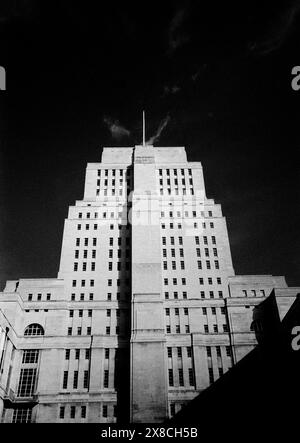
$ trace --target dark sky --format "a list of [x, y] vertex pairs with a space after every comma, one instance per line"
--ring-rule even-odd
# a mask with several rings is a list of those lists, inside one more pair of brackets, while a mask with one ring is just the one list
[[0, 64], [7, 70], [7, 92], [0, 91], [1, 190], [0, 195], [0, 287], [8, 279], [57, 276], [64, 220], [69, 206], [83, 197], [86, 162], [99, 162], [102, 146], [132, 146], [141, 142], [141, 111], [146, 108], [148, 137], [153, 136], [165, 121], [165, 126], [155, 146], [186, 146], [189, 160], [203, 162], [207, 195], [221, 204], [228, 224], [234, 267], [237, 274], [262, 274], [285, 275], [290, 286], [300, 284], [299, 271], [299, 164], [296, 159], [300, 146], [300, 93], [291, 88], [291, 69], [300, 63], [300, 2], [285, 0], [275, 6], [273, 1], [206, 2], [194, 1], [108, 1], [86, 2], [35, 0], [2, 0], [0, 8]]

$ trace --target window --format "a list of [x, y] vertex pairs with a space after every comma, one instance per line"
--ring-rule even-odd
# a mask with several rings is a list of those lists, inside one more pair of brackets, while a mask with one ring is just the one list
[[33, 294], [29, 294], [28, 297], [28, 301], [32, 301]]
[[87, 335], [91, 335], [91, 327], [89, 327], [91, 326], [87, 327]]
[[83, 311], [81, 308], [79, 311], [79, 317], [83, 317]]
[[203, 286], [204, 282], [203, 278], [199, 278], [199, 282], [201, 286], [202, 284]]
[[202, 264], [200, 260], [197, 261], [198, 269], [202, 269]]
[[60, 406], [59, 411], [59, 417], [60, 419], [64, 419], [65, 413], [65, 408], [64, 406]]
[[206, 315], [207, 313], [207, 308], [205, 307], [203, 307], [202, 310], [203, 315]]
[[171, 369], [168, 370], [169, 380], [169, 386], [174, 386], [174, 383], [173, 370]]
[[85, 359], [88, 360], [90, 359], [90, 349], [86, 349], [85, 352]]
[[227, 357], [231, 357], [231, 350], [230, 346], [226, 346], [226, 355]]
[[93, 293], [90, 293], [89, 296], [89, 300], [92, 301], [93, 299]]
[[32, 413], [32, 409], [30, 408], [16, 408], [18, 409], [14, 409], [12, 421], [12, 423], [31, 423]]
[[179, 386], [184, 386], [184, 383], [183, 370], [181, 367], [178, 371], [179, 375]]
[[92, 309], [89, 309], [88, 312], [88, 317], [92, 317]]
[[183, 299], [187, 299], [187, 292], [183, 292], [182, 295], [183, 295]]
[[86, 406], [81, 406], [81, 418], [86, 418]]
[[24, 350], [23, 353], [22, 363], [24, 364], [37, 363], [38, 361], [39, 354], [39, 350]]
[[172, 358], [172, 349], [173, 348], [169, 347], [168, 346], [167, 351], [168, 358]]
[[218, 357], [221, 357], [221, 350], [220, 346], [216, 346], [216, 352]]
[[72, 327], [68, 327], [68, 336], [71, 336], [72, 334]]
[[78, 371], [74, 371], [73, 385], [73, 389], [77, 389], [78, 385]]
[[218, 291], [219, 298], [223, 298], [223, 291]]
[[106, 335], [110, 335], [110, 327], [106, 327]]
[[176, 325], [176, 333], [180, 333], [180, 325]]
[[170, 315], [170, 309], [168, 308], [166, 308], [165, 312], [167, 317], [168, 316]]
[[218, 269], [219, 269], [219, 264], [218, 260], [216, 260], [214, 261], [215, 265], [215, 268]]
[[204, 332], [207, 333], [209, 332], [208, 326], [206, 323], [204, 326]]
[[87, 370], [85, 370], [84, 373], [83, 388], [87, 389], [88, 388], [89, 376], [89, 371]]
[[77, 329], [77, 335], [81, 335], [82, 331], [82, 329], [83, 328], [79, 327]]
[[211, 357], [211, 347], [208, 346], [206, 347], [207, 357]]
[[212, 300], [214, 297], [214, 292], [213, 291], [209, 291], [209, 295]]
[[109, 359], [109, 356], [110, 352], [109, 348], [106, 348], [105, 351], [105, 359]]
[[109, 386], [109, 372], [108, 370], [104, 370], [104, 380], [103, 384], [104, 388], [108, 388]]
[[70, 418], [73, 419], [75, 418], [76, 408], [75, 406], [71, 406], [70, 411]]
[[75, 359], [78, 360], [80, 359], [80, 349], [76, 349], [75, 352]]
[[213, 278], [208, 278], [208, 284], [211, 285], [213, 284], [212, 279]]
[[179, 316], [179, 308], [175, 308], [175, 315]]
[[31, 397], [33, 394], [35, 389], [36, 377], [36, 371], [38, 370], [31, 368], [22, 368], [21, 371], [19, 380], [18, 391], [17, 393], [18, 397]]
[[34, 323], [35, 324], [31, 324], [25, 329], [24, 336], [37, 336], [44, 335], [44, 330], [42, 326], [38, 324]]
[[48, 293], [46, 297], [47, 301], [50, 301], [51, 299], [51, 294]]
[[192, 349], [189, 345], [189, 347], [187, 347], [187, 357], [190, 358], [192, 357]]
[[166, 333], [171, 333], [171, 329], [170, 325], [167, 325], [166, 328]]
[[218, 333], [218, 326], [219, 325], [215, 324], [214, 323], [213, 328], [214, 333]]
[[70, 349], [66, 349], [65, 352], [65, 360], [69, 360], [70, 358]]
[[107, 405], [103, 405], [102, 408], [102, 415], [105, 419], [107, 417], [108, 413], [108, 409]]
[[189, 382], [190, 386], [195, 386], [195, 383], [193, 369], [191, 368], [190, 367], [188, 371], [189, 375]]
[[214, 381], [214, 379], [213, 368], [209, 368], [209, 379], [211, 385]]
[[185, 325], [185, 331], [186, 333], [190, 333], [190, 329], [189, 325]]
[[107, 309], [106, 314], [107, 317], [111, 317], [111, 309]]
[[165, 299], [169, 299], [169, 293], [167, 292], [165, 292]]
[[228, 328], [227, 324], [223, 324], [223, 332], [227, 333], [228, 332]]

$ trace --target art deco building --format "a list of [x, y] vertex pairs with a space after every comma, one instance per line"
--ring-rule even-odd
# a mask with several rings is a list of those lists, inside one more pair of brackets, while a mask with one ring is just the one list
[[235, 276], [231, 256], [226, 221], [219, 204], [206, 197], [201, 163], [187, 161], [184, 147], [167, 148], [148, 146], [137, 146], [133, 148], [104, 148], [101, 163], [87, 164], [84, 198], [71, 206], [65, 222], [58, 278], [9, 280], [0, 296], [0, 416], [2, 422], [89, 422], [93, 423], [136, 422], [161, 422], [174, 415], [187, 403], [213, 383], [257, 345], [253, 308], [276, 289], [282, 316], [296, 297], [297, 289], [288, 288], [283, 277], [261, 276]]

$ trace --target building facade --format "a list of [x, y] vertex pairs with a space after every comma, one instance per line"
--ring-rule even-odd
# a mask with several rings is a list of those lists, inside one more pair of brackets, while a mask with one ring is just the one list
[[59, 272], [56, 279], [22, 279], [8, 282], [0, 297], [0, 422], [88, 422], [92, 423], [139, 422], [162, 422], [176, 414], [182, 407], [213, 383], [257, 345], [257, 335], [253, 310], [275, 290], [277, 295], [280, 315], [284, 316], [296, 297], [297, 288], [287, 288], [284, 277], [262, 276], [235, 276], [231, 256], [226, 221], [220, 206], [206, 196], [201, 162], [188, 162], [184, 147], [164, 148], [149, 146], [137, 146], [133, 148], [104, 148], [101, 163], [90, 163], [87, 167], [83, 200], [70, 207], [64, 228]]

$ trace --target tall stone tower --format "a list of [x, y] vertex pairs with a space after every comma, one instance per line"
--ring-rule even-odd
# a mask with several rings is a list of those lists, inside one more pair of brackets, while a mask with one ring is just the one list
[[22, 279], [8, 282], [0, 297], [0, 413], [2, 422], [72, 422], [110, 423], [119, 422], [161, 422], [174, 415], [188, 402], [205, 389], [252, 349], [257, 344], [253, 322], [253, 309], [276, 288], [281, 288], [278, 296], [285, 299], [281, 309], [285, 311], [295, 296], [292, 288], [287, 289], [284, 278], [268, 276], [234, 276], [226, 223], [220, 206], [206, 196], [201, 162], [188, 162], [184, 147], [167, 148], [144, 146], [104, 148], [101, 163], [90, 163], [87, 167], [83, 199], [70, 206], [64, 229], [58, 279]]

